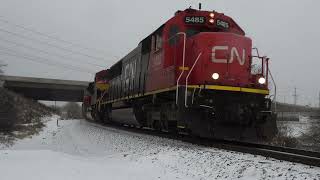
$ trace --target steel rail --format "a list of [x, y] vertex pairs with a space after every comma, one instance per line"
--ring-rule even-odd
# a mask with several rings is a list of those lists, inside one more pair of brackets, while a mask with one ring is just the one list
[[275, 146], [271, 145], [251, 143], [245, 142], [232, 141], [222, 140], [214, 140], [213, 142], [209, 142], [206, 140], [208, 142], [203, 142], [204, 144], [205, 145], [214, 147], [222, 149], [240, 152], [253, 154], [255, 155], [259, 155], [276, 159], [299, 163], [307, 165], [316, 166], [320, 167], [320, 152], [309, 151], [297, 149], [286, 147]]
[[[184, 134], [177, 134], [165, 132], [156, 131], [149, 128], [137, 128], [133, 126], [124, 126], [117, 124], [98, 124], [108, 127], [115, 128], [126, 131], [134, 132], [140, 134], [140, 133], [159, 137], [164, 138], [176, 140], [206, 147], [210, 147], [232, 151], [257, 155], [259, 155], [270, 158], [309, 165], [314, 166], [320, 167], [320, 152], [310, 151], [285, 147], [276, 146], [264, 144], [259, 144], [255, 143], [234, 141], [227, 140], [213, 139], [194, 137]], [[97, 124], [99, 123], [93, 122], [88, 122], [91, 124]]]

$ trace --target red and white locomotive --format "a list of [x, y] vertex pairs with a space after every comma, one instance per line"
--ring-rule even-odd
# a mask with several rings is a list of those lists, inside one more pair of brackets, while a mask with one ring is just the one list
[[95, 80], [88, 88], [83, 105], [85, 113], [90, 112], [94, 120], [104, 122], [114, 122], [142, 127], [147, 127], [164, 131], [182, 131], [203, 137], [225, 138], [232, 139], [255, 138], [272, 138], [277, 132], [275, 115], [271, 112], [271, 101], [267, 97], [269, 93], [268, 84], [269, 76], [268, 57], [252, 56], [252, 41], [232, 18], [215, 11], [202, 11], [189, 8], [183, 11], [177, 11], [173, 17], [139, 43], [137, 47], [111, 67], [96, 74]]

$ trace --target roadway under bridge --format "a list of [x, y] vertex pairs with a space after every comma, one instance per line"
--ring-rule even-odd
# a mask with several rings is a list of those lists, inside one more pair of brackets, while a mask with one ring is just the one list
[[81, 102], [83, 97], [84, 89], [88, 86], [89, 82], [81, 81], [66, 80], [54, 79], [36, 78], [30, 77], [6, 76], [0, 76], [0, 86], [22, 95], [26, 97], [31, 98], [37, 100], [58, 101]]

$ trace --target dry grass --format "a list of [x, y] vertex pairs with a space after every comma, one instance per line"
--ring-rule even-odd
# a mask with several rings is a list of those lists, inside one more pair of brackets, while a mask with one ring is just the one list
[[300, 145], [298, 144], [300, 144], [298, 139], [294, 137], [293, 137], [289, 135], [293, 133], [291, 131], [288, 127], [282, 126], [284, 127], [278, 127], [278, 133], [276, 137], [274, 137], [270, 143], [271, 145], [287, 147], [296, 148]]
[[310, 129], [308, 133], [304, 134], [299, 138], [302, 143], [302, 146], [306, 149], [320, 152], [320, 124], [316, 125], [313, 125]]
[[0, 145], [9, 146], [13, 144], [16, 139], [22, 139], [39, 133], [44, 126], [44, 123], [41, 121], [42, 117], [47, 116], [52, 114], [52, 110], [49, 108], [33, 100], [22, 97], [22, 96], [6, 90], [0, 87], [0, 100], [1, 98], [0, 107], [0, 113], [1, 111], [0, 118]]

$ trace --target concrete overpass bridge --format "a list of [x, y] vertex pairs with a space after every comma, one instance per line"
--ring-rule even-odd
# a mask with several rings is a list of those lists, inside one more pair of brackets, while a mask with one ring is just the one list
[[35, 78], [29, 77], [7, 76], [0, 76], [0, 87], [1, 85], [5, 88], [17, 93], [36, 100], [58, 101], [81, 102], [83, 97], [83, 90], [88, 86], [89, 82], [83, 81], [63, 80], [55, 79]]

